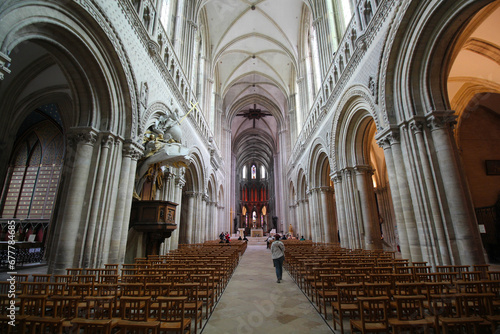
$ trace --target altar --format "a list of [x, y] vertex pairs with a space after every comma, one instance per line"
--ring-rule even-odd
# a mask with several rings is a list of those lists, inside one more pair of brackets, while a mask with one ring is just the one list
[[252, 228], [251, 231], [251, 237], [263, 237], [264, 235], [264, 234], [262, 229]]

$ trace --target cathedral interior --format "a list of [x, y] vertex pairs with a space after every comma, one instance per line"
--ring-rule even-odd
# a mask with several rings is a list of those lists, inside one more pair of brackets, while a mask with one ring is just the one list
[[47, 262], [49, 274], [64, 273], [66, 268], [100, 267], [107, 263], [129, 263], [142, 256], [168, 253], [184, 245], [216, 240], [221, 232], [259, 237], [277, 233], [352, 249], [392, 251], [413, 262], [424, 261], [432, 266], [495, 263], [500, 262], [500, 34], [500, 1], [482, 0], [76, 0], [0, 0], [0, 220], [3, 263], [11, 230], [26, 262]]

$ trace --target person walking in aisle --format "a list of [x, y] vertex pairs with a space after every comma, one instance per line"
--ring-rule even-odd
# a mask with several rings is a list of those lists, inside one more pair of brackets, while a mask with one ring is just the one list
[[271, 245], [271, 252], [274, 265], [276, 272], [277, 279], [277, 283], [280, 283], [282, 279], [283, 263], [285, 258], [284, 254], [285, 248], [284, 244], [278, 239], [274, 241], [273, 241]]

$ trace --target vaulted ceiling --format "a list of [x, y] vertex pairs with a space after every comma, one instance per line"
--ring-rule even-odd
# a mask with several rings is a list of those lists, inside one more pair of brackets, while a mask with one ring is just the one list
[[[272, 152], [276, 152], [276, 147], [278, 132], [286, 128], [285, 114], [288, 109], [288, 98], [295, 87], [300, 41], [301, 22], [305, 12], [310, 13], [304, 0], [207, 0], [203, 5], [201, 13], [207, 25], [214, 79], [223, 100], [223, 109], [232, 132], [233, 144], [233, 153], [238, 155], [244, 152], [253, 154], [270, 155], [261, 160], [272, 160]], [[255, 120], [235, 116], [253, 108], [260, 109], [273, 115]], [[252, 140], [245, 140], [248, 136]]]

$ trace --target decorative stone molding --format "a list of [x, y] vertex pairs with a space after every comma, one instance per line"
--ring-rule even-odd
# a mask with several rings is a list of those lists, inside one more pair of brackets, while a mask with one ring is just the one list
[[108, 148], [114, 144], [115, 142], [115, 137], [113, 134], [109, 133], [104, 133], [101, 138], [101, 147], [104, 148]]
[[414, 117], [414, 119], [409, 123], [409, 127], [415, 135], [423, 132], [424, 124], [425, 124], [425, 120], [424, 120], [419, 117]]
[[333, 182], [334, 180], [334, 183], [338, 183], [342, 182], [342, 175], [338, 172], [337, 171], [335, 172], [330, 173], [330, 177]]
[[367, 174], [371, 176], [375, 173], [375, 171], [371, 166], [367, 165], [356, 165], [354, 168], [354, 173], [355, 171], [356, 175], [360, 175]]
[[194, 30], [198, 30], [198, 24], [192, 20], [188, 19], [190, 20], [187, 20], [187, 22]]
[[322, 186], [324, 187], [320, 187], [319, 190], [322, 193], [334, 193], [334, 188], [327, 186]]
[[0, 80], [3, 80], [5, 74], [10, 74], [11, 72], [9, 68], [8, 69], [8, 65], [11, 61], [11, 58], [9, 57], [5, 54], [1, 52], [0, 53]]
[[400, 129], [394, 126], [391, 126], [384, 130], [379, 133], [375, 138], [377, 142], [377, 143], [381, 148], [386, 149], [390, 148], [391, 145], [398, 144], [400, 143]]
[[443, 129], [447, 127], [452, 129], [457, 123], [457, 117], [454, 111], [432, 111], [426, 115], [427, 125], [431, 131]]
[[[77, 3], [85, 10], [98, 22], [110, 41], [113, 45], [125, 74], [127, 84], [130, 94], [132, 113], [131, 111], [132, 121], [131, 127], [132, 131], [131, 136], [137, 136], [138, 122], [139, 119], [138, 114], [138, 103], [137, 99], [138, 93], [136, 89], [137, 83], [132, 69], [131, 62], [124, 48], [123, 43], [111, 21], [101, 7], [96, 5], [94, 1], [86, 0], [73, 0]], [[133, 8], [131, 0], [126, 2]]]
[[144, 149], [141, 145], [130, 140], [126, 140], [124, 143], [123, 148], [123, 156], [132, 158], [133, 160], [137, 160], [142, 157]]
[[151, 56], [153, 56], [160, 53], [159, 44], [156, 42], [152, 40], [149, 40], [148, 43], [148, 50]]
[[98, 133], [95, 129], [87, 127], [82, 127], [80, 128], [72, 128], [68, 134], [68, 138], [69, 142], [76, 146], [79, 144], [81, 144], [93, 146], [97, 141]]

